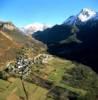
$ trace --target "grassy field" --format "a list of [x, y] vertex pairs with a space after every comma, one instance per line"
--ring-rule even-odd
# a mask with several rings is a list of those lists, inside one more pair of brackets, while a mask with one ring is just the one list
[[[14, 100], [21, 100], [23, 97], [23, 100], [26, 100], [26, 96], [22, 83], [21, 79], [17, 78], [16, 79], [13, 83], [6, 82], [8, 81], [0, 80], [0, 100], [11, 100], [9, 99], [14, 98]], [[46, 99], [46, 95], [48, 92], [48, 90], [40, 87], [34, 84], [26, 82], [25, 80], [24, 83], [24, 84], [26, 92], [28, 95], [28, 100], [45, 100]]]
[[37, 85], [26, 82], [24, 82], [26, 90], [27, 91], [29, 100], [45, 100], [46, 99], [46, 95], [48, 92], [48, 90], [38, 86]]
[[72, 64], [72, 62], [65, 60], [67, 61], [65, 61], [58, 59], [54, 59], [50, 62], [50, 66], [54, 67], [54, 71], [51, 72], [51, 74], [49, 74], [48, 79], [53, 81], [57, 82], [57, 83], [61, 81], [62, 77], [63, 76], [65, 71], [67, 70], [65, 69], [69, 69], [75, 66]]
[[68, 85], [67, 86], [65, 82], [65, 84], [59, 84], [61, 83], [55, 85], [58, 86], [68, 90], [81, 96], [85, 96], [87, 92], [87, 91], [79, 88], [75, 88]]
[[[88, 67], [81, 64], [78, 64], [74, 62], [67, 60], [62, 59], [55, 57], [54, 59], [54, 56], [52, 60], [49, 60], [49, 62], [44, 64], [40, 63], [36, 64], [33, 64], [32, 68], [32, 75], [31, 73], [29, 77], [31, 82], [33, 79], [33, 75], [37, 76], [38, 77], [34, 77], [35, 79], [35, 83], [39, 84], [39, 86], [33, 83], [26, 81], [24, 81], [19, 78], [10, 77], [8, 80], [9, 81], [1, 80], [0, 81], [0, 100], [13, 100], [14, 97], [14, 100], [51, 100], [63, 100], [58, 98], [64, 93], [68, 93], [65, 95], [65, 98], [67, 98], [71, 96], [77, 98], [77, 100], [96, 100], [95, 98], [97, 97], [98, 91], [98, 79], [97, 74]], [[48, 82], [49, 87], [47, 90], [45, 87], [45, 86], [44, 82]], [[52, 86], [50, 85], [49, 84], [52, 83]], [[39, 78], [40, 80], [40, 81], [38, 80]], [[49, 97], [50, 95], [50, 99]], [[92, 99], [93, 98], [95, 99]]]
[[[97, 81], [98, 83], [98, 79], [96, 73], [95, 73], [88, 67], [81, 64], [78, 64], [74, 62], [67, 60], [60, 59], [58, 58], [54, 58], [56, 59], [52, 59], [51, 62], [50, 60], [46, 68], [46, 71], [44, 72], [48, 72], [47, 75], [47, 80], [53, 82], [55, 88], [56, 87], [60, 87], [71, 92], [76, 94], [80, 97], [81, 97], [85, 98], [87, 94], [88, 95], [90, 93], [92, 94], [93, 92], [93, 95], [95, 90], [95, 93], [96, 96], [98, 91], [96, 91], [98, 89], [96, 84], [98, 84]], [[63, 79], [64, 75], [66, 79], [64, 81]], [[94, 84], [92, 83], [95, 82]], [[50, 69], [50, 73], [49, 71]]]
[[6, 90], [10, 83], [6, 81], [0, 79], [0, 92], [4, 91], [5, 90]]

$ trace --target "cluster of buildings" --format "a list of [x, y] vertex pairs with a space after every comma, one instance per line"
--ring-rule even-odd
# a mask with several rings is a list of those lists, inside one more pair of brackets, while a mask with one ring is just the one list
[[8, 72], [13, 75], [18, 76], [24, 78], [24, 79], [28, 77], [28, 75], [30, 75], [32, 69], [32, 65], [37, 64], [43, 64], [48, 63], [48, 61], [52, 59], [52, 56], [47, 54], [39, 54], [39, 55], [33, 58], [32, 60], [23, 56], [19, 56], [16, 60], [16, 63], [10, 63], [7, 68], [8, 68]]

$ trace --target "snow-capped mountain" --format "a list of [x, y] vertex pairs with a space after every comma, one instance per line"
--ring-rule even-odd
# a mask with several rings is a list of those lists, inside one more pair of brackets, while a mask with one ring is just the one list
[[79, 20], [81, 20], [81, 22], [83, 22], [87, 21], [92, 18], [96, 16], [96, 12], [90, 9], [86, 8], [82, 9], [82, 10], [78, 16]]
[[26, 34], [33, 34], [33, 33], [38, 31], [42, 31], [52, 26], [50, 25], [38, 23], [32, 23], [34, 24], [30, 24], [26, 26], [21, 28], [22, 31]]
[[98, 13], [93, 10], [89, 8], [83, 8], [80, 12], [80, 13], [75, 16], [72, 16], [67, 19], [64, 23], [65, 24], [72, 25], [70, 24], [75, 24], [76, 22], [76, 24], [80, 23], [84, 23], [92, 19], [98, 19]]
[[85, 64], [92, 67], [97, 73], [98, 71], [98, 13], [93, 11], [93, 10], [85, 8], [86, 9], [82, 9], [76, 16], [72, 16], [67, 19], [66, 22], [60, 25], [56, 25], [53, 27], [49, 29], [45, 30], [41, 32], [37, 32], [33, 34], [32, 33], [33, 38], [34, 38], [44, 43], [48, 47], [47, 51], [52, 54], [58, 56], [80, 62], [81, 63]]

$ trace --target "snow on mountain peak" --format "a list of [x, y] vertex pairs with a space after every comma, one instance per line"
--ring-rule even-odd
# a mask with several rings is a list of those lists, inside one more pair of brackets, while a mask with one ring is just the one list
[[83, 8], [85, 9], [82, 9], [78, 16], [79, 20], [82, 22], [88, 21], [89, 19], [93, 18], [96, 14], [96, 12], [88, 8]]
[[85, 22], [89, 21], [89, 20], [94, 18], [95, 20], [98, 19], [98, 13], [93, 10], [92, 10], [89, 8], [83, 8], [80, 12], [79, 14], [72, 16], [70, 16], [66, 21], [65, 20], [63, 24], [71, 25], [79, 23], [77, 24], [81, 24]]
[[34, 24], [30, 24], [20, 29], [27, 34], [33, 34], [35, 32], [39, 31], [43, 31], [43, 30], [48, 28], [52, 26], [50, 25], [39, 23], [32, 23]]

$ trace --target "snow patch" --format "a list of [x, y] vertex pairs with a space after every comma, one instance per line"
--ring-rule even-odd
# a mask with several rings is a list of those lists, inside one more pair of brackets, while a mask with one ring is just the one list
[[90, 9], [86, 8], [82, 9], [82, 10], [78, 16], [79, 20], [83, 22], [87, 21], [92, 18], [96, 16], [96, 12]]

